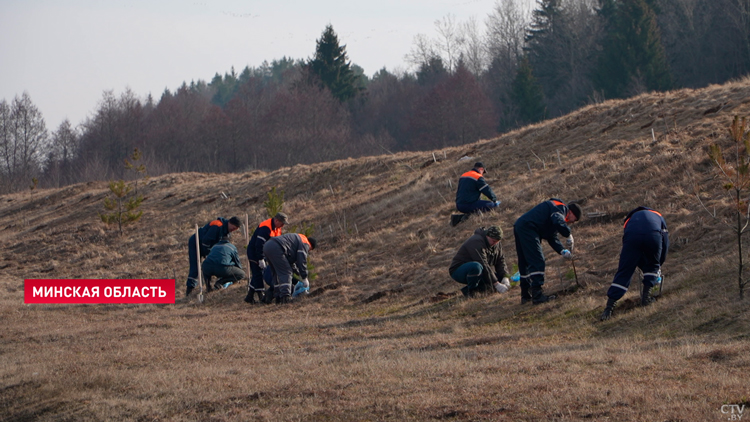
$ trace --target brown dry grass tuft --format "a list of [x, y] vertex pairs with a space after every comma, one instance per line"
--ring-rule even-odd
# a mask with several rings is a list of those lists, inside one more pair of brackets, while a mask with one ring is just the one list
[[[407, 153], [231, 175], [184, 173], [152, 178], [144, 188], [144, 217], [121, 238], [97, 221], [107, 184], [93, 183], [0, 197], [0, 318], [0, 420], [547, 420], [719, 420], [721, 405], [748, 403], [746, 372], [750, 366], [748, 303], [738, 301], [731, 233], [701, 208], [694, 196], [696, 183], [706, 207], [720, 211], [727, 202], [718, 190], [705, 148], [713, 142], [724, 143], [733, 114], [750, 115], [750, 79], [721, 86], [652, 94], [590, 106], [566, 116], [472, 145], [427, 152]], [[319, 274], [310, 297], [287, 307], [251, 307], [242, 302], [244, 285], [211, 294], [203, 305], [181, 299], [187, 270], [186, 242], [194, 227], [220, 215], [248, 215], [252, 225], [264, 218], [263, 200], [273, 185], [285, 191], [285, 209], [295, 224], [314, 223], [320, 243], [312, 258]], [[548, 251], [548, 290], [561, 292], [561, 299], [542, 306], [520, 306], [518, 290], [464, 301], [446, 269], [458, 246], [480, 225], [500, 224], [506, 234], [502, 244], [510, 263], [516, 262], [511, 228], [515, 217], [550, 196], [583, 203], [585, 211], [599, 213], [574, 227], [578, 248], [577, 273], [586, 288], [576, 290], [569, 264]], [[623, 215], [638, 204], [654, 207], [666, 216], [672, 241], [663, 298], [649, 308], [636, 307], [637, 280], [610, 322], [597, 322], [618, 259]], [[179, 298], [175, 305], [23, 305], [24, 278], [175, 278]], [[503, 203], [500, 211], [473, 218], [453, 229], [449, 225], [457, 177], [479, 158], [489, 167], [488, 179]], [[235, 235], [234, 243], [244, 252], [245, 240]]]

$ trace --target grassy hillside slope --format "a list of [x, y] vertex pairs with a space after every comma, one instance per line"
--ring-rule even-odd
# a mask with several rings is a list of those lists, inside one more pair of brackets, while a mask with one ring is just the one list
[[[569, 115], [474, 144], [442, 150], [379, 156], [244, 174], [171, 174], [153, 178], [139, 188], [145, 195], [143, 219], [120, 237], [99, 222], [106, 182], [0, 196], [0, 317], [0, 420], [711, 420], [725, 418], [720, 405], [748, 403], [746, 374], [750, 364], [748, 301], [738, 301], [735, 248], [730, 230], [720, 221], [728, 203], [706, 153], [709, 143], [728, 145], [728, 128], [734, 115], [750, 116], [750, 79], [719, 86], [652, 94], [590, 106]], [[320, 247], [311, 254], [318, 276], [312, 283], [310, 297], [289, 306], [249, 306], [243, 302], [245, 285], [210, 294], [204, 304], [182, 298], [187, 270], [187, 240], [194, 228], [218, 216], [249, 215], [252, 227], [264, 217], [263, 200], [273, 186], [283, 190], [292, 224], [314, 224]], [[575, 225], [578, 278], [587, 288], [575, 290], [569, 265], [547, 247], [547, 291], [560, 291], [562, 298], [541, 306], [520, 305], [518, 289], [465, 301], [446, 271], [454, 252], [477, 226], [497, 224], [504, 230], [503, 248], [510, 263], [516, 263], [511, 224], [522, 213], [550, 196], [581, 203], [590, 217]], [[660, 210], [669, 224], [672, 246], [665, 266], [666, 282], [663, 297], [650, 308], [636, 308], [637, 281], [611, 321], [597, 322], [618, 259], [623, 214], [640, 204]], [[176, 305], [23, 305], [23, 280], [32, 278], [176, 278]], [[503, 203], [499, 210], [450, 228], [456, 180], [480, 158], [490, 170], [487, 179]], [[707, 209], [716, 209], [720, 218], [712, 218], [695, 198], [696, 185]], [[236, 234], [232, 240], [243, 252], [246, 241]]]

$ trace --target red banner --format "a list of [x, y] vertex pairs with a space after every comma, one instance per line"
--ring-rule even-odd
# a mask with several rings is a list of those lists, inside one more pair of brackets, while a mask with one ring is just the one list
[[29, 304], [111, 304], [115, 303], [124, 304], [145, 304], [149, 303], [170, 304], [175, 303], [175, 279], [83, 279], [79, 280], [65, 279], [26, 279], [24, 283], [24, 303]]

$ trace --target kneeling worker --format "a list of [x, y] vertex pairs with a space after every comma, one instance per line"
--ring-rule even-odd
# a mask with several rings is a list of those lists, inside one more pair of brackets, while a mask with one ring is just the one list
[[[499, 206], [500, 202], [492, 190], [483, 177], [486, 172], [483, 162], [476, 162], [473, 169], [465, 173], [460, 177], [456, 194], [456, 209], [463, 214], [451, 215], [451, 225], [455, 226], [466, 219], [471, 213], [486, 212]], [[483, 193], [490, 201], [479, 199]]]
[[502, 232], [498, 226], [492, 226], [487, 229], [481, 228], [476, 229], [473, 235], [463, 243], [453, 259], [449, 268], [449, 273], [454, 280], [462, 284], [467, 284], [461, 290], [464, 296], [471, 297], [477, 292], [485, 292], [494, 287], [498, 293], [506, 293], [510, 287], [510, 282], [501, 244]]
[[223, 237], [228, 237], [230, 233], [237, 230], [241, 225], [240, 220], [235, 216], [227, 220], [221, 217], [215, 219], [198, 230], [200, 245], [200, 250], [196, 249], [195, 233], [192, 234], [188, 241], [189, 263], [189, 272], [186, 284], [186, 296], [189, 296], [196, 286], [198, 278], [198, 259], [206, 257], [209, 253], [212, 247]]
[[214, 287], [218, 289], [227, 288], [228, 286], [245, 278], [245, 273], [242, 269], [237, 249], [226, 237], [222, 237], [220, 241], [214, 245], [202, 265], [202, 272], [207, 287], [207, 291], [212, 291], [211, 282], [212, 276], [216, 276], [218, 279]]
[[661, 266], [665, 262], [669, 245], [669, 237], [666, 223], [661, 214], [652, 209], [641, 206], [629, 212], [625, 218], [623, 230], [622, 246], [618, 269], [614, 277], [612, 284], [607, 293], [608, 299], [605, 309], [600, 319], [605, 320], [610, 318], [616, 303], [627, 291], [636, 267], [641, 268], [643, 275], [641, 298], [641, 306], [648, 306], [653, 300], [650, 294], [651, 289], [660, 281], [661, 273]]

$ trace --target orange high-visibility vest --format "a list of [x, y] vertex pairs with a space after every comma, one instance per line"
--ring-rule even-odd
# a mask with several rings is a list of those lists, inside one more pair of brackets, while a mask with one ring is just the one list
[[[663, 217], [660, 213], [654, 210], [642, 210], [645, 211], [649, 211], [654, 213], [660, 216], [661, 217]], [[625, 229], [630, 219], [629, 217], [625, 222], [623, 226], [623, 229]], [[631, 217], [632, 219], [632, 216]]]
[[272, 218], [267, 220], [260, 223], [259, 227], [268, 227], [270, 231], [270, 237], [274, 237], [278, 236], [282, 234], [282, 228], [279, 227], [275, 229], [273, 228], [272, 219]]
[[307, 244], [310, 248], [311, 249], [312, 249], [312, 245], [311, 244], [306, 236], [302, 234], [298, 234], [300, 237], [303, 243]]
[[483, 177], [481, 174], [473, 170], [463, 173], [461, 177], [467, 177], [477, 180], [482, 177]]

